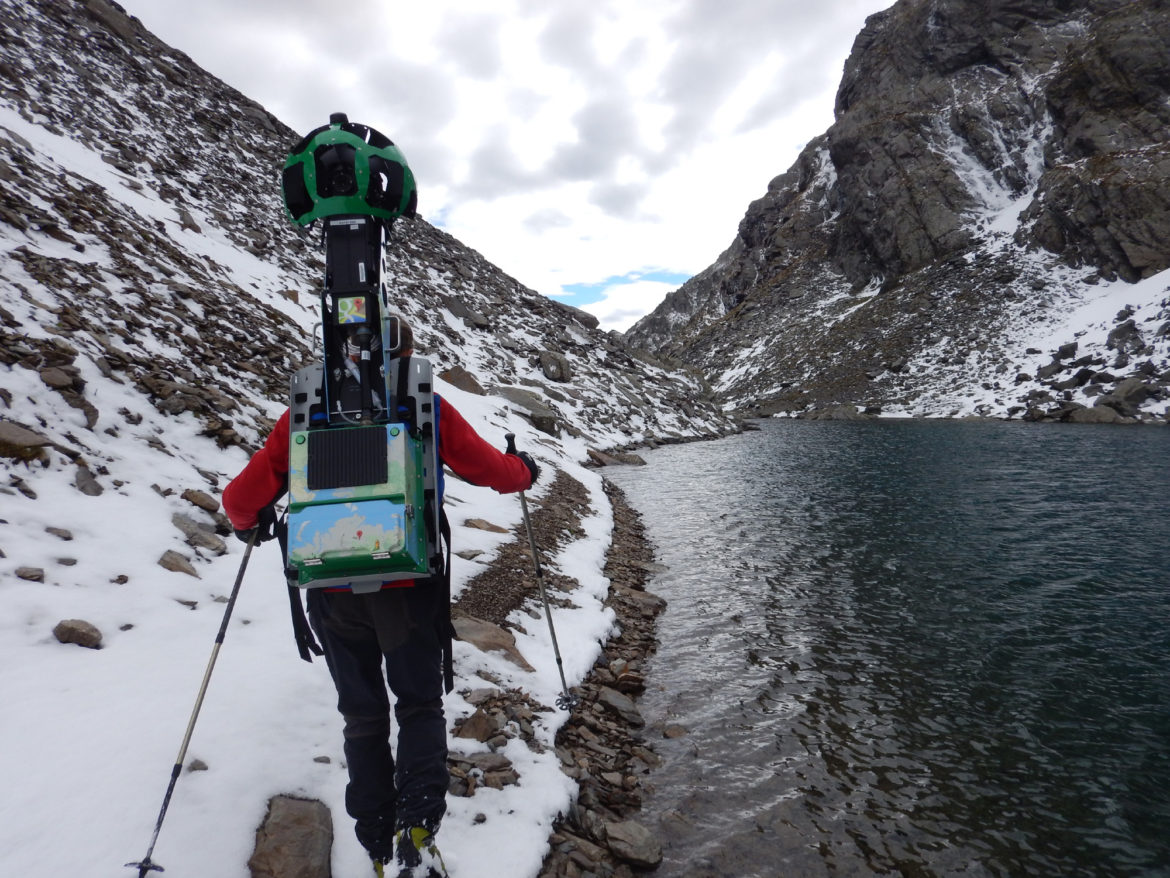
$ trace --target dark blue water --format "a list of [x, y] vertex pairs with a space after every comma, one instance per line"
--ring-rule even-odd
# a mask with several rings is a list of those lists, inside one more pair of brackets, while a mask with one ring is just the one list
[[607, 470], [642, 514], [666, 571], [649, 585], [669, 601], [643, 707], [653, 734], [672, 724], [687, 734], [656, 743], [667, 764], [653, 773], [644, 817], [665, 839], [664, 876], [1026, 876], [1170, 876], [1170, 429], [954, 422], [817, 423], [771, 420], [758, 433], [648, 452], [648, 467]]

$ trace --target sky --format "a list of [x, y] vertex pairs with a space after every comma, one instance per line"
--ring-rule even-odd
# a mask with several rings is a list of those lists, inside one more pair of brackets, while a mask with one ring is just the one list
[[120, 0], [148, 29], [303, 134], [326, 122], [333, 111], [379, 130], [399, 144], [417, 177], [421, 214], [530, 288], [595, 313], [606, 329], [624, 330], [689, 277], [710, 266], [729, 245], [750, 202], [764, 195], [769, 180], [787, 170], [805, 144], [828, 128], [844, 61], [867, 16], [891, 5], [890, 0], [590, 0], [493, 0], [445, 0], [407, 4], [362, 0], [341, 4], [299, 0]]

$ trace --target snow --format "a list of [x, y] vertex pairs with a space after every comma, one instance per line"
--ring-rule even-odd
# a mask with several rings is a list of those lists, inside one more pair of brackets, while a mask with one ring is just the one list
[[[1079, 354], [1106, 352], [1109, 333], [1116, 327], [1119, 311], [1130, 308], [1136, 325], [1143, 330], [1159, 358], [1170, 361], [1170, 338], [1152, 338], [1152, 329], [1164, 321], [1165, 302], [1170, 294], [1170, 269], [1133, 284], [1120, 280], [1088, 284], [1079, 281], [1080, 270], [1046, 265], [1049, 278], [1048, 299], [1037, 309], [1016, 312], [986, 353], [971, 349], [965, 366], [939, 367], [938, 360], [951, 351], [948, 337], [918, 353], [908, 368], [928, 368], [939, 374], [917, 401], [905, 406], [888, 406], [883, 410], [882, 417], [1008, 417], [1008, 409], [1032, 386], [1041, 386], [1032, 382], [1014, 383], [1016, 371], [1035, 376], [1038, 368], [1050, 363], [1058, 347], [1076, 341]], [[1091, 407], [1096, 400], [1082, 388], [1072, 389], [1070, 401]], [[1151, 399], [1143, 409], [1157, 413], [1165, 409], [1165, 401]], [[1013, 371], [1004, 375], [997, 370], [1005, 361], [1014, 364]]]
[[[174, 511], [198, 517], [199, 510], [174, 496], [162, 498], [150, 483], [194, 483], [192, 466], [231, 474], [244, 464], [243, 453], [206, 448], [160, 473], [160, 456], [135, 442], [110, 443], [104, 465], [129, 477], [121, 488], [98, 497], [81, 496], [71, 484], [71, 467], [56, 464], [36, 478], [37, 499], [4, 493], [0, 574], [6, 611], [0, 619], [0, 697], [6, 706], [0, 725], [0, 767], [7, 793], [0, 804], [0, 861], [4, 875], [36, 874], [50, 861], [102, 875], [128, 875], [121, 865], [144, 855], [215, 638], [244, 547], [234, 542], [227, 556], [197, 560], [198, 580], [155, 564], [165, 545], [191, 555], [169, 520]], [[154, 855], [169, 876], [242, 876], [269, 797], [283, 793], [321, 799], [334, 814], [334, 874], [365, 874], [369, 867], [344, 810], [345, 769], [335, 695], [323, 661], [305, 664], [295, 654], [276, 544], [268, 542], [253, 552], [185, 761], [201, 759], [209, 769], [181, 774]], [[570, 805], [575, 792], [551, 746], [566, 713], [552, 707], [561, 689], [546, 622], [520, 615], [527, 633], [517, 636], [518, 647], [537, 671], [528, 674], [499, 656], [456, 643], [456, 690], [445, 699], [448, 722], [473, 710], [458, 693], [491, 685], [477, 674], [484, 670], [551, 707], [536, 722], [540, 754], [514, 738], [504, 752], [521, 776], [518, 786], [478, 790], [472, 799], [451, 798], [440, 839], [445, 861], [456, 878], [499, 875], [494, 854], [506, 839], [513, 876], [537, 875], [553, 820]], [[554, 462], [585, 484], [596, 512], [583, 522], [585, 537], [543, 556], [547, 569], [571, 571], [582, 586], [569, 595], [574, 606], [552, 611], [570, 685], [587, 673], [615, 622], [603, 603], [609, 583], [601, 573], [613, 523], [598, 475], [570, 462], [585, 455], [571, 440], [554, 456], [523, 421], [491, 400], [444, 386], [439, 389], [489, 439], [511, 432], [550, 470]], [[463, 526], [468, 518], [483, 518], [509, 529], [521, 520], [519, 500], [448, 478], [455, 547], [493, 551], [508, 537]], [[103, 632], [102, 650], [57, 643], [51, 628], [62, 618], [86, 618]], [[454, 557], [453, 587], [457, 594], [485, 563]], [[16, 566], [44, 567], [45, 583], [26, 582], [15, 577]], [[449, 748], [462, 753], [483, 745], [451, 738]], [[73, 532], [69, 542], [44, 531], [50, 525]], [[530, 504], [540, 501], [540, 485], [530, 493]], [[69, 567], [61, 558], [84, 559]]]

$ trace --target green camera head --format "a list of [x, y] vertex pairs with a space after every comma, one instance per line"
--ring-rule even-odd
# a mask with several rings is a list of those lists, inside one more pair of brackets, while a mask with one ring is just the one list
[[295, 223], [306, 226], [319, 218], [342, 215], [366, 215], [382, 219], [388, 224], [400, 216], [415, 216], [417, 195], [414, 177], [403, 154], [387, 137], [369, 127], [349, 122], [344, 113], [335, 113], [330, 116], [330, 123], [311, 132], [293, 148], [285, 163], [282, 175], [282, 192], [289, 217]]

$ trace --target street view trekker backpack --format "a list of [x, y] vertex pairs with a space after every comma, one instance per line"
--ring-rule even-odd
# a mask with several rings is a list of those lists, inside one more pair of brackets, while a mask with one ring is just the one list
[[365, 126], [349, 123], [344, 114], [333, 114], [329, 125], [314, 130], [293, 149], [284, 166], [282, 186], [289, 217], [300, 226], [322, 221], [327, 267], [320, 299], [323, 360], [298, 371], [291, 380], [287, 573], [291, 584], [304, 588], [346, 586], [358, 593], [380, 590], [386, 582], [441, 575], [444, 567], [440, 543], [441, 468], [437, 456], [437, 417], [430, 362], [417, 356], [400, 356], [400, 320], [390, 313], [383, 277], [384, 247], [391, 223], [398, 216], [415, 214], [415, 181], [403, 155], [388, 138]]

